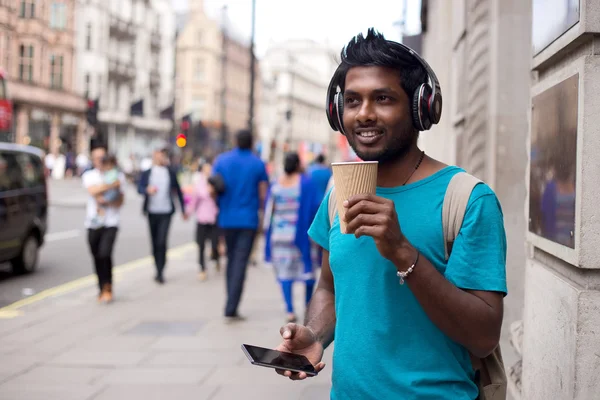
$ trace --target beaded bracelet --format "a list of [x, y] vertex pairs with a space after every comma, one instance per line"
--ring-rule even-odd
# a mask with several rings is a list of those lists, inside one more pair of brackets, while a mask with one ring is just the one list
[[399, 284], [402, 285], [404, 284], [405, 280], [408, 276], [412, 272], [419, 260], [420, 253], [417, 250], [417, 255], [415, 260], [413, 264], [409, 267], [407, 271], [403, 272], [399, 271], [398, 270], [397, 275], [399, 278]]

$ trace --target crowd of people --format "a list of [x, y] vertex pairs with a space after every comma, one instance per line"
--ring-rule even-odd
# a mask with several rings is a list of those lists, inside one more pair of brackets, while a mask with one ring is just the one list
[[[248, 130], [237, 132], [237, 147], [218, 156], [213, 162], [204, 159], [198, 162], [197, 170], [193, 175], [191, 190], [184, 194], [175, 169], [170, 166], [169, 152], [165, 147], [154, 150], [151, 167], [140, 173], [137, 182], [137, 191], [143, 198], [143, 212], [148, 221], [152, 253], [156, 269], [155, 282], [164, 285], [169, 229], [172, 218], [178, 209], [185, 220], [192, 217], [196, 225], [194, 238], [198, 246], [198, 280], [207, 281], [209, 268], [221, 272], [221, 257], [226, 256], [226, 283], [227, 300], [224, 311], [225, 320], [236, 321], [245, 319], [238, 313], [248, 266], [251, 262], [251, 256], [263, 250], [265, 262], [273, 266], [276, 279], [280, 282], [288, 321], [297, 321], [292, 299], [292, 287], [295, 280], [306, 284], [306, 304], [310, 301], [315, 285], [315, 273], [320, 263], [319, 252], [308, 236], [307, 232], [331, 179], [331, 171], [323, 155], [319, 155], [310, 166], [303, 166], [297, 153], [286, 153], [281, 176], [268, 176], [265, 164], [253, 151], [253, 136]], [[88, 239], [99, 282], [99, 301], [107, 304], [113, 300], [112, 277], [112, 252], [117, 235], [124, 194], [122, 189], [128, 175], [118, 167], [114, 155], [109, 154], [105, 145], [97, 142], [91, 152], [92, 167], [82, 174], [82, 181], [89, 194], [85, 225], [88, 230]], [[256, 249], [256, 237], [264, 233], [264, 249]]]

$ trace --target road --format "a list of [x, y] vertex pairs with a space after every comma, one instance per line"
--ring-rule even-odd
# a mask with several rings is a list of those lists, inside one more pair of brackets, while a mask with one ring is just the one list
[[[94, 273], [87, 243], [86, 231], [83, 226], [85, 211], [83, 204], [71, 204], [67, 206], [51, 206], [49, 210], [49, 230], [46, 236], [46, 242], [40, 253], [38, 269], [34, 274], [15, 276], [9, 274], [9, 264], [0, 264], [0, 308], [43, 290]], [[118, 265], [150, 255], [150, 241], [146, 218], [141, 214], [142, 198], [131, 187], [127, 187], [126, 202], [123, 206], [121, 224], [114, 251], [114, 264]], [[173, 247], [193, 241], [195, 232], [195, 225], [192, 220], [184, 221], [180, 213], [174, 216], [170, 230], [169, 247]], [[56, 188], [53, 182], [50, 187], [50, 198], [59, 196], [83, 199], [85, 195], [76, 179], [70, 186]], [[168, 281], [168, 265], [165, 277]]]

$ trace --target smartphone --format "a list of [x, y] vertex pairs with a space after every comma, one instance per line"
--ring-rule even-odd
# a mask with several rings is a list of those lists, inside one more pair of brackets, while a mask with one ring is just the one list
[[316, 376], [317, 374], [313, 366], [305, 356], [286, 352], [281, 352], [276, 350], [259, 347], [246, 344], [242, 344], [242, 349], [248, 358], [251, 364], [266, 367], [305, 373], [309, 376]]

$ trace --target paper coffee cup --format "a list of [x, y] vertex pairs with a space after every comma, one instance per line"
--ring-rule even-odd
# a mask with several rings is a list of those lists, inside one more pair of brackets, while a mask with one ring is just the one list
[[359, 194], [376, 194], [376, 188], [378, 161], [370, 161], [368, 162], [352, 162], [332, 163], [337, 210], [339, 216], [341, 233], [346, 233], [346, 225], [343, 219], [346, 210], [343, 206], [344, 201], [353, 196]]

